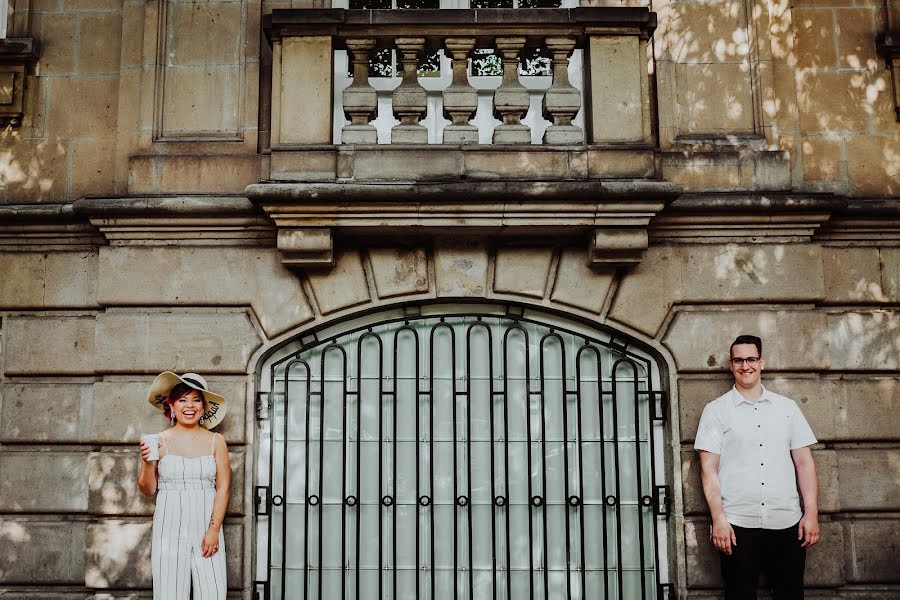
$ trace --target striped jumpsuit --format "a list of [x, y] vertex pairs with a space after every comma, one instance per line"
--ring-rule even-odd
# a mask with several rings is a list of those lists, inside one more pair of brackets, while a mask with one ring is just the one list
[[[166, 453], [158, 462], [158, 491], [153, 522], [151, 556], [154, 600], [188, 600], [193, 586], [193, 600], [226, 600], [226, 588], [225, 546], [222, 531], [219, 532], [219, 551], [209, 558], [202, 557], [201, 542], [210, 521], [215, 496], [216, 462], [213, 454], [190, 458], [169, 453], [165, 445], [165, 435], [159, 435]], [[215, 434], [213, 438], [213, 449], [215, 444]]]

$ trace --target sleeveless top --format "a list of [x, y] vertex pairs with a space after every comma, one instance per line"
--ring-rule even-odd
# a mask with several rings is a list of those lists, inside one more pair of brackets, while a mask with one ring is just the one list
[[215, 492], [216, 472], [216, 466], [214, 454], [215, 437], [220, 434], [214, 433], [210, 450], [210, 454], [196, 457], [186, 457], [170, 453], [165, 442], [165, 436], [161, 435], [166, 453], [160, 460], [158, 464], [158, 491], [162, 492], [175, 491], [210, 491]]

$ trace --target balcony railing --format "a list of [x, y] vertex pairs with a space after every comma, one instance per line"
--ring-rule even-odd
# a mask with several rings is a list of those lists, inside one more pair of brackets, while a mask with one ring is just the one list
[[647, 63], [647, 43], [656, 25], [655, 14], [644, 8], [579, 8], [567, 9], [515, 9], [385, 10], [294, 9], [274, 10], [264, 24], [273, 48], [271, 112], [271, 143], [273, 150], [315, 145], [367, 145], [371, 144], [464, 146], [475, 145], [538, 145], [569, 148], [597, 144], [652, 144], [650, 85]]

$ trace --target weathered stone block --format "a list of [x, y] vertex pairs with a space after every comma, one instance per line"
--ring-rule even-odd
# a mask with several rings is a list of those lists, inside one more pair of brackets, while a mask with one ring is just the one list
[[803, 172], [805, 181], [835, 181], [842, 177], [842, 166], [847, 162], [842, 159], [841, 149], [842, 145], [840, 141], [822, 138], [805, 138], [801, 145], [803, 161]]
[[8, 339], [4, 349], [6, 356], [5, 374], [67, 374], [92, 373], [95, 365], [94, 316], [76, 317], [21, 316], [8, 318]]
[[823, 248], [824, 273], [826, 290], [826, 299], [830, 302], [856, 303], [861, 302], [876, 302], [884, 299], [882, 288], [879, 249], [871, 247], [834, 247], [832, 248]]
[[[108, 246], [100, 249], [98, 294], [101, 303], [108, 305], [202, 305], [214, 296], [220, 304], [252, 304], [264, 330], [271, 335], [310, 320], [313, 316], [299, 277], [284, 268], [275, 250], [250, 248], [156, 247], [151, 248]], [[135, 286], [135, 281], [156, 281], [153, 286]], [[155, 276], [161, 269], [168, 273], [164, 279]]]
[[879, 249], [882, 267], [882, 288], [885, 295], [892, 301], [900, 301], [900, 248], [893, 248], [888, 247]]
[[900, 520], [892, 519], [859, 519], [843, 522], [844, 529], [846, 566], [846, 578], [849, 583], [900, 583], [900, 573], [896, 567], [900, 562]]
[[0, 394], [3, 400], [0, 410], [0, 442], [80, 442], [86, 439], [82, 417], [89, 409], [91, 401], [91, 384], [4, 383], [0, 387]]
[[72, 140], [72, 164], [71, 175], [72, 197], [80, 197], [90, 194], [113, 194], [115, 190], [115, 161], [116, 139], [106, 139]]
[[800, 370], [812, 370], [828, 368], [828, 342], [825, 313], [796, 310], [764, 311], [755, 310], [721, 311], [694, 310], [678, 312], [663, 341], [674, 355], [679, 370], [699, 370], [706, 371], [723, 369], [728, 362], [731, 341], [741, 334], [751, 333], [763, 337], [766, 360], [769, 368]]
[[857, 8], [843, 8], [835, 13], [838, 35], [838, 57], [840, 61], [840, 66], [856, 69], [872, 69], [880, 60], [872, 40], [880, 32], [880, 25], [876, 25], [882, 16], [879, 7], [873, 6]]
[[245, 312], [222, 312], [201, 313], [131, 312], [104, 313], [97, 317], [97, 351], [96, 365], [97, 371], [113, 373], [155, 372], [166, 370], [179, 372], [192, 371], [204, 373], [244, 372], [250, 355], [260, 343], [259, 336]]
[[[676, 74], [678, 89], [678, 101], [682, 108], [682, 117], [681, 130], [685, 133], [750, 133], [753, 128], [753, 102], [750, 75], [740, 63], [710, 63], [706, 64], [676, 64]], [[729, 94], [713, 94], [711, 90], [722, 90], [727, 89]]]
[[792, 23], [794, 27], [796, 63], [797, 68], [836, 67], [836, 54], [834, 16], [833, 11], [798, 7], [792, 11]]
[[676, 246], [650, 246], [641, 264], [621, 278], [610, 312], [610, 317], [651, 335], [655, 333], [666, 317], [673, 302], [720, 302], [724, 300], [754, 302], [762, 300], [810, 300], [823, 298], [821, 249], [813, 245], [792, 245], [788, 247], [772, 245], [731, 245], [724, 246], [696, 245]]
[[618, 36], [614, 37], [591, 37], [589, 43], [589, 63], [591, 67], [591, 89], [590, 94], [592, 121], [591, 142], [641, 141], [644, 137], [642, 83], [641, 78], [647, 71], [642, 65], [645, 59], [641, 58], [639, 40], [634, 36]]
[[[159, 185], [155, 188], [154, 180], [148, 177], [146, 181], [140, 182], [144, 185], [150, 184], [151, 188], [143, 191], [161, 191], [173, 193], [219, 193], [228, 194], [241, 193], [247, 185], [257, 182], [259, 178], [259, 157], [243, 155], [221, 155], [185, 156], [162, 156], [151, 159], [159, 173]], [[138, 181], [134, 181], [131, 190], [136, 193]], [[146, 177], [142, 172], [135, 172], [135, 176]], [[130, 162], [136, 160], [131, 157]]]
[[370, 296], [362, 261], [358, 251], [350, 250], [341, 252], [336, 252], [335, 265], [329, 272], [309, 272], [307, 275], [321, 314], [329, 314], [333, 312], [370, 301]]
[[684, 514], [689, 515], [708, 515], [709, 511], [702, 488], [701, 471], [699, 455], [695, 450], [686, 450], [681, 452], [681, 468]]
[[168, 60], [174, 65], [236, 64], [240, 58], [242, 36], [242, 7], [240, 3], [223, 2], [214, 0], [203, 4], [189, 3], [173, 3], [169, 8], [169, 43], [167, 47], [169, 54]]
[[272, 94], [280, 94], [280, 113], [278, 120], [272, 123], [279, 123], [278, 142], [282, 144], [327, 144], [332, 142], [332, 118], [308, 119], [309, 115], [332, 115], [332, 43], [330, 37], [322, 36], [284, 38], [282, 43], [280, 68], [285, 70], [280, 77], [281, 89], [274, 89]]
[[[136, 445], [133, 451], [98, 452], [90, 454], [89, 465], [89, 490], [87, 510], [92, 514], [103, 515], [153, 515], [156, 500], [144, 496], [137, 487], [137, 478], [140, 471], [141, 462]], [[231, 487], [232, 491], [227, 514], [242, 514], [244, 506], [243, 502], [245, 463], [243, 452], [231, 452], [232, 480]]]
[[[807, 378], [764, 378], [763, 382], [767, 389], [793, 399], [802, 411], [817, 438], [822, 441], [840, 438], [836, 423], [836, 415], [840, 415], [848, 395], [853, 393], [848, 390], [849, 382], [837, 379]], [[693, 441], [702, 411], [707, 403], [727, 392], [733, 386], [733, 376], [723, 373], [719, 378], [683, 378], [679, 380], [679, 413], [681, 417], [681, 437], [683, 442]], [[764, 339], [764, 353], [769, 353]]]
[[[878, 511], [895, 510], [900, 508], [900, 449], [842, 449], [836, 453], [839, 472], [841, 507], [845, 510], [869, 510]], [[883, 418], [892, 418], [885, 414]]]
[[0, 256], [0, 271], [3, 275], [3, 284], [0, 288], [0, 306], [7, 308], [18, 308], [39, 307], [43, 306], [45, 262], [45, 254], [37, 252], [2, 252]]
[[482, 241], [446, 239], [437, 239], [435, 243], [434, 251], [435, 277], [438, 296], [454, 296], [483, 297], [486, 293], [488, 264], [490, 260], [486, 246]]
[[[888, 159], [900, 144], [900, 133], [892, 136], [879, 137], [867, 135], [851, 136], [847, 141], [848, 170], [851, 188], [854, 195], [865, 196], [892, 196], [900, 193], [900, 161]], [[855, 112], [865, 117], [866, 113], [854, 107]]]
[[573, 173], [567, 153], [561, 152], [499, 151], [480, 151], [464, 153], [464, 170], [467, 177], [494, 179], [537, 179], [584, 176], [584, 173]]
[[62, 137], [85, 136], [108, 139], [115, 137], [116, 118], [118, 106], [118, 78], [114, 76], [90, 76], [51, 78], [49, 82], [49, 101], [48, 128], [54, 135]]
[[[801, 131], [808, 132], [865, 131], [868, 124], [868, 115], [860, 107], [866, 105], [865, 74], [856, 72], [800, 71], [797, 75], [799, 116]], [[853, 154], [848, 145], [848, 156], [853, 162]]]
[[123, 68], [139, 66], [143, 60], [143, 50], [142, 46], [144, 29], [144, 13], [143, 6], [135, 5], [127, 5], [123, 7], [122, 20], [122, 33], [121, 35], [123, 47], [121, 54], [121, 67]]
[[830, 351], [830, 366], [835, 369], [858, 370], [886, 370], [897, 369], [900, 364], [900, 314], [893, 311], [871, 311], [828, 315], [828, 335]]
[[63, 520], [58, 517], [39, 518], [5, 517], [0, 520], [0, 583], [9, 584], [74, 585], [83, 587], [85, 580], [84, 564], [85, 522]]
[[[84, 542], [84, 577], [87, 587], [124, 589], [149, 588], [153, 583], [150, 563], [152, 522], [148, 519], [137, 520], [105, 519], [87, 526]], [[224, 526], [226, 557], [226, 570], [229, 587], [240, 588], [242, 580], [243, 528], [240, 523], [228, 521]]]
[[75, 69], [75, 43], [77, 20], [66, 14], [44, 14], [40, 20], [40, 34], [41, 48], [40, 65], [41, 73], [46, 75], [64, 73], [72, 73]]
[[427, 292], [429, 288], [427, 258], [425, 250], [421, 249], [407, 249], [373, 248], [368, 252], [371, 263], [375, 285], [379, 298], [386, 298], [403, 295], [422, 293]]
[[241, 68], [237, 65], [211, 66], [168, 66], [165, 71], [164, 103], [162, 109], [162, 136], [179, 137], [194, 134], [235, 138], [239, 135], [240, 117], [238, 108], [241, 104], [239, 95], [242, 91], [240, 86]]
[[710, 524], [708, 519], [687, 519], [684, 525], [687, 579], [687, 585], [691, 588], [713, 588], [722, 586], [722, 582], [720, 570], [720, 560], [717, 552], [710, 539]]
[[[87, 506], [87, 452], [6, 451], [0, 453], [0, 473], [2, 477], [0, 484], [0, 510], [7, 512], [83, 512]], [[53, 485], [45, 484], [53, 481]]]
[[[689, 588], [720, 588], [723, 584], [721, 576], [719, 556], [710, 539], [709, 519], [687, 519], [685, 523], [685, 539], [687, 575], [687, 583]], [[820, 542], [808, 550], [806, 576], [806, 585], [812, 587], [835, 587], [844, 584], [844, 566], [843, 561], [844, 535], [841, 524], [820, 520]], [[762, 578], [763, 585], [766, 580]]]
[[455, 178], [462, 175], [464, 168], [464, 153], [439, 149], [429, 149], [424, 146], [416, 151], [401, 150], [357, 151], [352, 155], [352, 177], [356, 179], [371, 180], [397, 179], [406, 181]]
[[662, 175], [665, 180], [682, 185], [685, 192], [696, 191], [748, 189], [755, 187], [756, 163], [752, 158], [726, 154], [719, 152], [714, 155], [704, 154], [688, 154], [681, 152], [669, 152], [662, 155]]
[[509, 293], [538, 298], [542, 298], [547, 285], [553, 256], [552, 248], [514, 247], [503, 247], [496, 250], [494, 278], [494, 292]]
[[106, 73], [119, 71], [122, 37], [122, 17], [120, 13], [109, 13], [105, 14], [87, 14], [81, 16], [79, 30], [78, 61], [78, 70], [82, 73]]
[[714, 0], [707, 4], [684, 2], [671, 2], [653, 10], [660, 10], [660, 24], [670, 24], [672, 34], [661, 36], [660, 42], [665, 45], [671, 53], [673, 60], [679, 63], [709, 63], [731, 60], [737, 61], [747, 54], [748, 50], [735, 43], [735, 39], [723, 35], [723, 32], [734, 32], [735, 36], [741, 35], [745, 29], [740, 3], [735, 0]]
[[601, 271], [595, 271], [587, 267], [587, 258], [584, 249], [567, 248], [561, 251], [556, 277], [551, 294], [551, 299], [557, 302], [599, 314], [603, 307], [614, 278], [613, 270]]
[[[153, 377], [149, 377], [144, 382], [100, 382], [93, 384], [93, 397], [89, 427], [89, 440], [100, 443], [114, 443], [129, 442], [137, 445], [141, 434], [156, 432], [165, 428], [168, 423], [161, 413], [146, 402], [146, 395]], [[223, 435], [228, 443], [240, 444], [245, 442], [244, 425], [246, 398], [246, 387], [244, 381], [211, 376], [207, 378], [210, 388], [228, 399], [228, 410], [225, 419], [215, 430]], [[122, 406], [129, 406], [128, 410], [122, 410]]]

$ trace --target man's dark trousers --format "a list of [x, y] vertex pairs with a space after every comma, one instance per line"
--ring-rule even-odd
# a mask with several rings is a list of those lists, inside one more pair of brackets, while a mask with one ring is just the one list
[[756, 600], [758, 583], [760, 572], [765, 572], [774, 600], [804, 600], [803, 581], [806, 549], [801, 547], [802, 541], [798, 539], [798, 524], [786, 529], [779, 530], [733, 527], [738, 544], [732, 547], [732, 555], [721, 554], [722, 573], [726, 585], [725, 600]]

